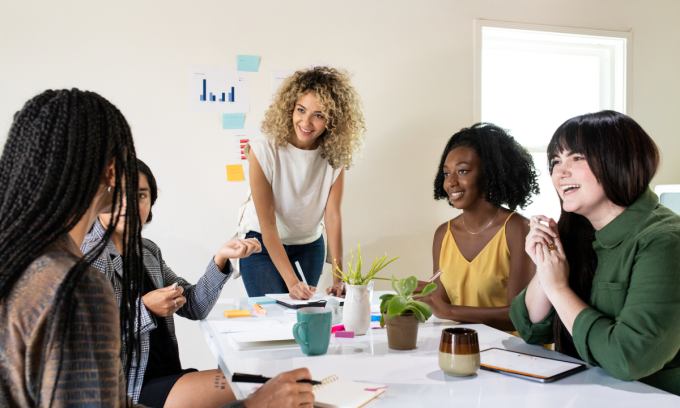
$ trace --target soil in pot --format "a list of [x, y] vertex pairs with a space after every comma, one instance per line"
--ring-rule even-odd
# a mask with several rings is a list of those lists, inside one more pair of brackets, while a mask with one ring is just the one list
[[385, 314], [385, 320], [388, 339], [388, 347], [395, 350], [411, 350], [416, 349], [418, 327], [419, 321], [415, 316], [395, 316], [389, 319]]

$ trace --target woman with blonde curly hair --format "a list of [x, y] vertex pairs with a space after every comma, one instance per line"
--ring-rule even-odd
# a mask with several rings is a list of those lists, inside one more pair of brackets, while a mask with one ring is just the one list
[[[325, 225], [329, 242], [330, 256], [338, 266], [342, 265], [342, 237], [341, 206], [344, 184], [344, 173], [353, 163], [353, 157], [361, 148], [365, 132], [365, 125], [360, 98], [350, 83], [349, 74], [343, 70], [318, 67], [310, 70], [298, 71], [285, 81], [275, 95], [274, 101], [265, 114], [262, 130], [266, 137], [251, 140], [245, 150], [250, 166], [250, 192], [241, 212], [238, 231], [241, 238], [256, 238], [262, 243], [262, 251], [254, 256], [240, 260], [240, 268], [249, 297], [262, 296], [268, 293], [289, 293], [294, 299], [309, 299], [315, 291], [323, 268], [325, 247], [322, 232]], [[328, 290], [338, 294], [342, 293], [342, 284], [335, 276], [333, 287]], [[303, 282], [296, 266], [297, 262], [309, 286]]]

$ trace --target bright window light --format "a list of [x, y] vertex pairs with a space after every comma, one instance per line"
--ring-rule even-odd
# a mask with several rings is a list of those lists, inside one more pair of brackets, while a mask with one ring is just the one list
[[526, 26], [530, 29], [498, 27], [504, 23], [478, 22], [477, 35], [478, 58], [477, 63], [477, 115], [482, 122], [490, 122], [509, 130], [516, 139], [531, 152], [537, 168], [541, 174], [539, 181], [541, 195], [533, 198], [534, 203], [523, 212], [525, 216], [541, 214], [558, 219], [560, 212], [559, 201], [549, 176], [547, 167], [546, 148], [555, 130], [566, 120], [574, 116], [607, 109], [626, 113], [626, 74], [629, 33], [621, 33], [621, 37], [583, 34], [571, 29], [557, 28], [556, 32], [544, 27]]

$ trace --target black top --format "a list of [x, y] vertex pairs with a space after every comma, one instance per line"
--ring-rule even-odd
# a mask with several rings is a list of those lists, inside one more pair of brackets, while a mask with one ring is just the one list
[[[172, 342], [168, 328], [164, 321], [159, 320], [156, 328], [150, 331], [149, 346], [149, 356], [143, 382], [144, 386], [150, 380], [160, 377], [176, 374], [182, 371], [178, 350], [173, 342]], [[156, 290], [155, 286], [148, 273], [144, 273], [145, 277], [143, 287], [143, 296], [151, 291]]]

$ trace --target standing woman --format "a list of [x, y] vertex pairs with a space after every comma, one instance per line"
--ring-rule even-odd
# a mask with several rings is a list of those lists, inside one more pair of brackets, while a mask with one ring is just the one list
[[[135, 152], [129, 127], [119, 110], [98, 94], [73, 89], [56, 91], [48, 90], [30, 100], [15, 117], [0, 160], [0, 356], [0, 406], [45, 407], [87, 406], [118, 407], [127, 405], [125, 384], [120, 357], [121, 339], [129, 344], [127, 358], [140, 344], [130, 329], [134, 324], [143, 274], [139, 217], [136, 191], [137, 175]], [[114, 293], [107, 279], [89, 264], [103, 251], [106, 240], [93, 249], [93, 257], [84, 258], [79, 248], [99, 213], [112, 210], [124, 202], [130, 210], [130, 219], [122, 246], [126, 249], [124, 260], [129, 269], [124, 278], [120, 319]], [[110, 237], [117, 223], [113, 219], [106, 227], [105, 238]]]
[[[262, 242], [262, 251], [240, 261], [240, 269], [249, 296], [261, 296], [267, 293], [289, 293], [294, 299], [309, 299], [313, 294], [322, 272], [325, 249], [322, 233], [325, 225], [329, 242], [330, 256], [338, 266], [342, 265], [342, 232], [341, 209], [345, 170], [351, 168], [354, 156], [362, 146], [365, 130], [365, 125], [360, 98], [351, 85], [348, 73], [341, 70], [318, 67], [311, 70], [298, 71], [285, 81], [276, 93], [274, 101], [266, 113], [262, 128], [265, 137], [250, 141], [245, 151], [250, 165], [250, 193], [239, 221], [238, 231], [241, 238], [256, 238]], [[334, 285], [328, 290], [338, 294], [342, 291], [342, 282], [334, 276]], [[309, 285], [305, 285], [294, 264], [298, 261]]]
[[[444, 223], [435, 231], [433, 245], [433, 272], [442, 270], [436, 291], [421, 300], [431, 306], [435, 317], [470, 323], [482, 323], [501, 330], [515, 330], [509, 315], [511, 301], [528, 283], [534, 275], [534, 265], [524, 250], [524, 238], [529, 231], [528, 220], [513, 210], [518, 207], [523, 208], [530, 203], [530, 196], [539, 192], [533, 161], [529, 153], [502, 129], [494, 125], [481, 123], [460, 131], [452, 136], [444, 150], [434, 184], [435, 199], [446, 199], [452, 207], [463, 211], [460, 215]], [[421, 291], [428, 282], [419, 282]]]
[[529, 343], [555, 343], [558, 351], [603, 368], [614, 377], [623, 380], [638, 380], [680, 396], [680, 264], [677, 257], [680, 252], [680, 216], [658, 203], [658, 198], [648, 187], [657, 170], [660, 158], [657, 145], [631, 117], [612, 111], [604, 111], [569, 119], [557, 129], [548, 147], [548, 156], [552, 180], [562, 202], [562, 211], [558, 224], [544, 216], [532, 216], [531, 230], [526, 239], [526, 251], [536, 263], [537, 273], [529, 285], [512, 303], [511, 317], [523, 339]]

